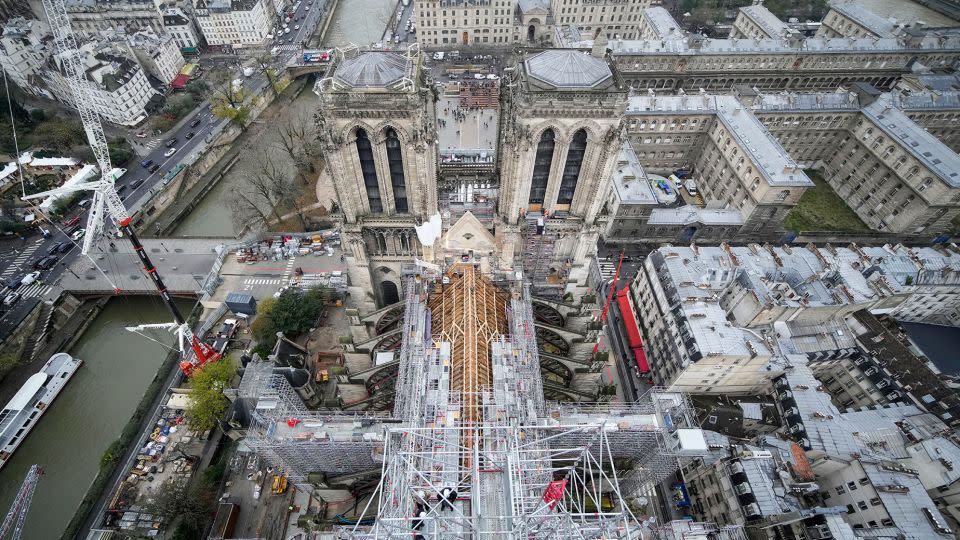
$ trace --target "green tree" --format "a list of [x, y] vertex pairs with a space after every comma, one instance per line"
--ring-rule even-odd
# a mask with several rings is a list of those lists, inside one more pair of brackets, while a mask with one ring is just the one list
[[186, 478], [180, 477], [171, 478], [162, 483], [157, 489], [152, 502], [147, 505], [148, 510], [168, 524], [177, 519], [181, 519], [181, 525], [193, 530], [203, 530], [206, 523], [210, 518], [211, 511], [216, 500], [214, 488], [200, 476], [195, 481], [189, 482]]
[[109, 154], [111, 162], [114, 166], [118, 166], [128, 163], [134, 156], [134, 150], [127, 140], [121, 137], [117, 137], [112, 141], [108, 143]]
[[323, 308], [323, 299], [318, 289], [311, 289], [304, 293], [289, 288], [281, 294], [271, 312], [271, 317], [278, 330], [289, 336], [297, 336], [309, 330], [318, 318]]
[[259, 97], [245, 90], [242, 85], [235, 85], [228, 72], [220, 76], [220, 80], [215, 83], [213, 96], [211, 100], [211, 110], [214, 116], [225, 119], [244, 130], [249, 122], [253, 107], [258, 103]]
[[192, 428], [199, 432], [204, 433], [214, 428], [219, 421], [223, 419], [229, 405], [229, 400], [223, 393], [224, 389], [228, 388], [234, 375], [234, 364], [231, 357], [227, 357], [217, 362], [211, 363], [193, 372], [190, 382], [190, 404], [185, 412]]
[[195, 100], [193, 95], [189, 93], [181, 93], [173, 96], [168, 99], [165, 106], [162, 110], [162, 114], [170, 116], [176, 119], [182, 118], [191, 112], [195, 107]]

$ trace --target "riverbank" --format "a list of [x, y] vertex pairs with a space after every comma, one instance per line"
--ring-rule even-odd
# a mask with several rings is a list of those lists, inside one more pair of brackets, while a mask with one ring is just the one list
[[[34, 464], [40, 464], [46, 472], [36, 488], [31, 511], [27, 516], [23, 538], [57, 539], [61, 537], [100, 471], [100, 461], [105, 449], [120, 435], [164, 361], [173, 342], [172, 336], [156, 333], [157, 343], [123, 329], [132, 324], [164, 322], [170, 317], [165, 306], [155, 298], [137, 297], [133, 298], [113, 297], [80, 304], [72, 313], [69, 322], [56, 331], [47, 347], [64, 351], [82, 360], [83, 364], [9, 462], [0, 473], [0, 507], [7, 508], [13, 499], [27, 469]], [[44, 352], [37, 359], [50, 357]]]

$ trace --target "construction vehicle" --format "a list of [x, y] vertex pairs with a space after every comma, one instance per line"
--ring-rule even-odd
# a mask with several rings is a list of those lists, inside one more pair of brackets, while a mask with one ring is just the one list
[[[197, 368], [219, 359], [220, 355], [212, 348], [194, 335], [177, 307], [173, 302], [157, 270], [140, 241], [132, 225], [132, 219], [115, 189], [117, 171], [111, 165], [108, 146], [99, 114], [93, 106], [94, 100], [85, 77], [86, 73], [66, 11], [64, 0], [42, 0], [53, 35], [55, 54], [63, 58], [62, 68], [100, 172], [100, 178], [28, 196], [24, 199], [45, 198], [52, 195], [67, 195], [80, 191], [89, 191], [93, 192], [81, 254], [87, 255], [103, 231], [107, 215], [119, 229], [119, 236], [125, 236], [129, 239], [149, 276], [170, 312], [175, 322], [162, 325], [142, 325], [131, 329], [138, 331], [144, 328], [164, 328], [174, 330], [178, 335], [182, 358], [180, 368], [188, 376]], [[121, 290], [116, 288], [114, 293], [121, 294]]]

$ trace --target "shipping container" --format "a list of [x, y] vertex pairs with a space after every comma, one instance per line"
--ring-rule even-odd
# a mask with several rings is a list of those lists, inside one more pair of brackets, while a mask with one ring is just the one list
[[242, 314], [250, 316], [254, 315], [256, 312], [256, 302], [253, 296], [243, 293], [238, 293], [234, 292], [229, 294], [224, 300], [229, 310], [235, 314]]

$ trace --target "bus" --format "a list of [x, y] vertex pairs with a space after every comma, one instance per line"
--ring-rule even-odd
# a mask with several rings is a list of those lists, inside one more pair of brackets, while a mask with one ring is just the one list
[[303, 51], [303, 63], [315, 63], [330, 62], [330, 51], [323, 51], [314, 50], [310, 51]]
[[645, 375], [650, 372], [649, 364], [643, 348], [643, 344], [634, 309], [632, 300], [629, 295], [629, 287], [625, 287], [617, 292], [617, 301], [622, 321], [627, 333], [628, 339], [628, 343], [640, 374]]

